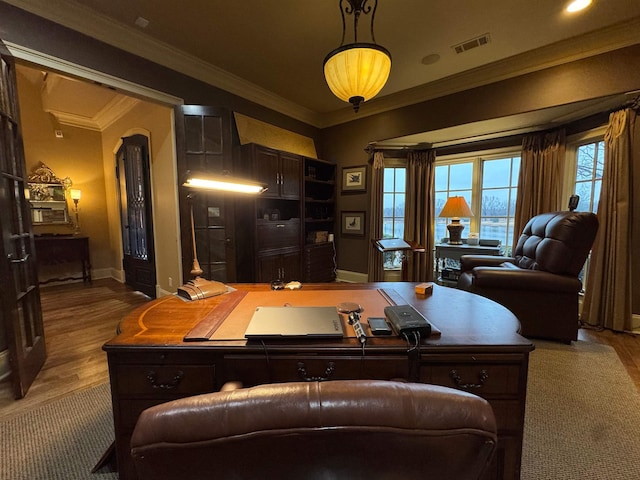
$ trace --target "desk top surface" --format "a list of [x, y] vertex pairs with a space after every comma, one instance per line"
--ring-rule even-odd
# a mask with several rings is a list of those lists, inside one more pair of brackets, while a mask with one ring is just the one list
[[[519, 321], [508, 309], [486, 298], [464, 291], [435, 285], [431, 295], [417, 295], [414, 290], [416, 283], [404, 282], [381, 282], [361, 284], [340, 283], [304, 284], [303, 289], [307, 295], [310, 290], [335, 291], [336, 304], [350, 299], [349, 291], [375, 289], [392, 290], [417, 309], [442, 332], [441, 337], [425, 339], [421, 344], [426, 348], [467, 348], [471, 346], [490, 350], [496, 348], [500, 350], [529, 351], [533, 349], [533, 343], [518, 335]], [[254, 345], [243, 339], [216, 341], [183, 342], [185, 335], [218, 307], [226, 295], [195, 301], [187, 301], [175, 295], [170, 295], [152, 301], [139, 307], [121, 321], [118, 335], [103, 346], [106, 351], [135, 347], [192, 348], [240, 349], [262, 348], [260, 344]], [[356, 338], [345, 338], [341, 340], [310, 340], [282, 341], [282, 349], [347, 348], [359, 349], [360, 345]], [[367, 348], [407, 348], [404, 340], [394, 337], [368, 337]], [[272, 292], [267, 284], [233, 284], [234, 289], [251, 292]], [[275, 344], [269, 341], [270, 348]]]

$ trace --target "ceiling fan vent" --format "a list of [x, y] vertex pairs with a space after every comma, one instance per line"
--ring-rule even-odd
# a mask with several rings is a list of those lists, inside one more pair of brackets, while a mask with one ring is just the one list
[[453, 48], [458, 55], [472, 49], [482, 46], [487, 45], [490, 41], [490, 35], [487, 33], [475, 38], [474, 38], [453, 46]]

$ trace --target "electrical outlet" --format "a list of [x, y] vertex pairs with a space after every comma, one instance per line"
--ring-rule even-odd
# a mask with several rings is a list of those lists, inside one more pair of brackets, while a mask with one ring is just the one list
[[172, 277], [168, 277], [169, 288], [170, 287], [174, 286], [173, 285], [173, 282]]

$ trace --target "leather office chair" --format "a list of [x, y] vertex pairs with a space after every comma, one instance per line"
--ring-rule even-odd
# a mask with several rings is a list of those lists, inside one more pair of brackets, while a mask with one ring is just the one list
[[489, 298], [509, 308], [521, 322], [521, 334], [525, 336], [558, 340], [568, 343], [576, 339], [579, 325], [578, 310], [578, 295], [583, 285], [578, 276], [587, 258], [595, 238], [598, 227], [597, 215], [589, 212], [562, 211], [537, 215], [527, 223], [514, 250], [513, 257], [466, 255], [461, 257], [461, 275], [458, 280], [457, 287]]
[[140, 416], [131, 440], [133, 459], [140, 479], [286, 479], [307, 480], [330, 479], [415, 479], [419, 478], [478, 479], [493, 457], [496, 445], [496, 424], [491, 406], [483, 399], [475, 395], [445, 387], [403, 382], [366, 380], [338, 381], [272, 384], [185, 398], [146, 409]]

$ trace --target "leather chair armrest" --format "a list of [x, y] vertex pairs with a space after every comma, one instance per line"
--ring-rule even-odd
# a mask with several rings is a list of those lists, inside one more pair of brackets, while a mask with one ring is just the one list
[[578, 292], [581, 288], [581, 283], [577, 278], [559, 275], [537, 270], [517, 269], [498, 267], [485, 267], [481, 266], [473, 269], [472, 275], [474, 287], [481, 288], [494, 288], [523, 290], [550, 291], [560, 293], [573, 293]]
[[462, 255], [460, 258], [461, 270], [464, 272], [471, 270], [476, 267], [481, 266], [498, 266], [504, 263], [514, 263], [516, 258], [503, 256], [479, 255]]
[[220, 390], [221, 392], [230, 391], [241, 389], [243, 388], [243, 383], [239, 381], [229, 381], [222, 385], [222, 386]]

